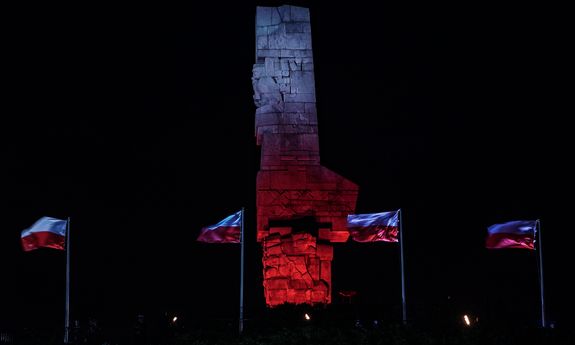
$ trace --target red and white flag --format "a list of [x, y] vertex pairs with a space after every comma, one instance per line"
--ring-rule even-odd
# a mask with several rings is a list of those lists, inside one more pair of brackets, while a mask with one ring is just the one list
[[386, 212], [367, 214], [356, 214], [347, 216], [347, 226], [353, 240], [360, 242], [374, 242], [378, 241], [391, 242], [398, 242], [399, 226], [399, 222], [398, 211], [389, 211], [391, 212]]
[[535, 250], [535, 239], [537, 228], [537, 220], [519, 220], [517, 221], [512, 221], [501, 224], [495, 224], [488, 227], [488, 235], [486, 241], [486, 248], [490, 249], [494, 249], [517, 248]]
[[21, 232], [21, 242], [24, 251], [29, 251], [44, 247], [65, 250], [65, 244], [67, 221], [50, 217], [42, 217], [29, 228]]
[[229, 216], [217, 223], [203, 228], [202, 229], [197, 241], [209, 243], [240, 243], [241, 223], [242, 212], [241, 210]]

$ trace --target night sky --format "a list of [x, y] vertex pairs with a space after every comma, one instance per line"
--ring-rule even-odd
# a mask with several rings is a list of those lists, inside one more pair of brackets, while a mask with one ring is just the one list
[[[64, 312], [65, 252], [44, 249], [24, 254], [20, 246], [20, 232], [42, 216], [71, 219], [72, 256], [72, 317], [107, 317], [161, 311], [183, 312], [192, 318], [203, 313], [213, 318], [236, 318], [239, 290], [239, 246], [195, 243], [199, 230], [246, 206], [246, 305], [248, 317], [256, 317], [264, 307], [260, 247], [255, 241], [255, 178], [260, 160], [254, 137], [255, 106], [252, 100], [251, 72], [255, 49], [255, 5], [282, 5], [274, 1], [251, 3], [243, 1], [228, 5], [216, 2], [185, 7], [30, 7], [11, 10], [3, 44], [3, 108], [0, 129], [2, 224], [0, 235], [0, 323], [61, 322]], [[536, 324], [540, 309], [535, 253], [522, 250], [487, 251], [484, 246], [487, 225], [518, 219], [542, 219], [548, 317], [561, 325], [572, 319], [572, 241], [572, 161], [570, 112], [566, 110], [565, 33], [559, 9], [494, 5], [431, 4], [414, 6], [353, 1], [348, 4], [291, 2], [310, 7], [322, 164], [360, 185], [357, 214], [403, 209], [408, 314], [419, 321], [443, 313], [446, 320], [455, 320], [464, 312], [495, 319], [525, 318], [527, 324]], [[336, 244], [332, 269], [334, 303], [344, 303], [336, 294], [341, 290], [358, 290], [356, 304], [380, 306], [388, 318], [400, 318], [399, 249], [392, 243], [359, 244]]]

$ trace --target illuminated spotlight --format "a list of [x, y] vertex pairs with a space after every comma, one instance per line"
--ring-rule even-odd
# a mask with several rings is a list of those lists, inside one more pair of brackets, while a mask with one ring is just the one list
[[304, 316], [305, 320], [311, 320], [311, 318], [309, 314], [305, 313]]
[[178, 317], [176, 316], [174, 316], [172, 320], [173, 324], [174, 323], [177, 321]]
[[466, 325], [469, 326], [471, 325], [470, 319], [469, 319], [468, 315], [464, 315], [463, 318]]

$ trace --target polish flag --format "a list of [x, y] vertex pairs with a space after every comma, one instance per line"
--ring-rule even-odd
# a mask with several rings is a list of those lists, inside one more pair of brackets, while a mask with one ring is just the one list
[[24, 251], [29, 251], [44, 247], [57, 249], [61, 250], [65, 250], [65, 242], [67, 221], [49, 217], [42, 217], [29, 228], [21, 232], [21, 242]]
[[347, 226], [353, 240], [360, 242], [374, 242], [378, 241], [391, 242], [398, 242], [399, 226], [399, 222], [398, 211], [389, 211], [391, 212], [386, 212], [367, 214], [363, 214], [347, 215]]
[[217, 223], [213, 225], [202, 228], [197, 241], [208, 243], [240, 243], [241, 221], [242, 212], [241, 210], [229, 216]]
[[486, 241], [486, 248], [491, 249], [518, 248], [534, 250], [534, 245], [537, 221], [533, 220], [521, 220], [517, 221], [512, 221], [501, 224], [495, 224], [488, 227], [488, 235]]

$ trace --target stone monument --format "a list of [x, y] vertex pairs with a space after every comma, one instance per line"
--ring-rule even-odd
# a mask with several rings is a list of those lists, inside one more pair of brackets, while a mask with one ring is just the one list
[[253, 86], [256, 109], [255, 132], [257, 145], [261, 146], [261, 157], [260, 170], [257, 175], [257, 239], [263, 247], [263, 281], [265, 298], [267, 306], [275, 306], [285, 303], [330, 303], [332, 299], [331, 286], [331, 267], [333, 256], [333, 242], [346, 242], [349, 236], [346, 226], [347, 215], [354, 213], [358, 192], [357, 185], [320, 164], [320, 158], [310, 19], [309, 9], [287, 5], [279, 7], [257, 7], [256, 20], [256, 62], [253, 67]]

